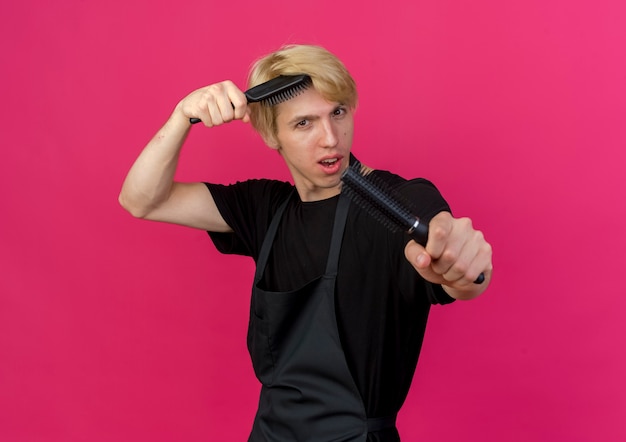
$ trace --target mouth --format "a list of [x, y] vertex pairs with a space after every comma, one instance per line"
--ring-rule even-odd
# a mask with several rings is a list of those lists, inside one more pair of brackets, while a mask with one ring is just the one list
[[331, 159], [327, 159], [320, 161], [320, 164], [325, 167], [330, 167], [334, 165], [334, 164], [338, 162], [338, 158], [329, 158]]
[[341, 166], [341, 162], [342, 158], [340, 155], [335, 157], [331, 157], [322, 159], [318, 164], [320, 164], [324, 172], [328, 174], [332, 174], [337, 173]]

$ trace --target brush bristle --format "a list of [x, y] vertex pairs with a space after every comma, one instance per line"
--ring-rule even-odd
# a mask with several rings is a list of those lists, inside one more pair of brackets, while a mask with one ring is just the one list
[[366, 174], [360, 163], [356, 161], [345, 171], [342, 177], [342, 191], [355, 202], [392, 231], [407, 231], [411, 229], [417, 219], [411, 212], [409, 204], [385, 182], [371, 174]]
[[297, 84], [292, 87], [288, 89], [284, 90], [277, 94], [266, 98], [261, 101], [264, 106], [274, 106], [289, 100], [299, 95], [305, 91], [311, 85], [310, 81], [305, 81], [305, 82]]
[[376, 207], [370, 204], [371, 203], [359, 194], [353, 189], [346, 186], [343, 191], [352, 201], [365, 210], [374, 218], [381, 223], [388, 229], [393, 232], [397, 232], [401, 230], [398, 225], [394, 223], [382, 212]]

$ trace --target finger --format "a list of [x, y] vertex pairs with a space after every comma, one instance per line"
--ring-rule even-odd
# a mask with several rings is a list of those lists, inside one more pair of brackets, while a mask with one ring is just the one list
[[478, 231], [477, 236], [479, 240], [478, 250], [474, 259], [471, 263], [466, 273], [465, 278], [474, 282], [479, 275], [483, 274], [483, 277], [489, 277], [493, 269], [492, 258], [492, 247], [484, 238], [482, 232]]
[[246, 107], [246, 111], [242, 119], [243, 122], [246, 123], [250, 123], [251, 119], [250, 118], [249, 108]]
[[467, 238], [462, 249], [448, 270], [443, 275], [447, 282], [460, 282], [464, 284], [474, 283], [482, 272], [491, 269], [491, 257], [492, 253], [490, 244], [486, 242], [481, 231], [472, 230], [466, 237]]
[[221, 118], [220, 118], [213, 90], [214, 86], [209, 86], [198, 90], [193, 93], [187, 98], [184, 100], [188, 103], [184, 106], [188, 109], [186, 113], [189, 118], [195, 118], [199, 119], [208, 127], [212, 127], [218, 124], [221, 124]]
[[245, 96], [241, 91], [237, 90], [238, 93], [233, 94], [230, 99], [233, 111], [234, 119], [244, 120], [244, 123], [247, 116], [249, 120], [249, 112], [248, 107], [247, 100]]
[[[478, 247], [484, 240], [481, 234], [473, 229], [470, 218], [465, 218], [453, 219], [450, 214], [433, 219], [434, 228], [437, 229], [433, 234], [433, 251], [431, 252], [428, 247], [431, 239], [429, 233], [429, 244], [427, 244], [427, 249], [433, 258], [433, 262], [432, 266], [434, 271], [444, 276], [447, 281], [456, 281], [463, 278], [475, 257], [478, 252]], [[437, 257], [434, 253], [438, 253]]]
[[441, 273], [446, 281], [451, 282], [455, 282], [464, 278], [467, 274], [473, 261], [475, 260], [476, 254], [475, 248], [467, 245], [457, 252], [448, 251], [444, 252], [444, 256], [433, 265], [437, 272]]
[[230, 80], [225, 80], [221, 85], [223, 88], [224, 100], [220, 102], [220, 108], [225, 122], [226, 121], [231, 121], [234, 119], [244, 119], [247, 113], [247, 99], [244, 93]]
[[439, 258], [433, 260], [432, 266], [434, 271], [444, 276], [446, 280], [455, 280], [462, 275], [472, 258], [471, 254], [471, 250], [466, 250], [463, 238], [455, 238], [451, 235], [449, 236], [444, 249]]
[[439, 259], [445, 251], [449, 237], [453, 227], [453, 219], [450, 213], [446, 212], [441, 212], [429, 221], [429, 227], [428, 240], [426, 246], [427, 253], [435, 260]]
[[223, 124], [224, 120], [220, 111], [220, 107], [215, 96], [212, 94], [208, 94], [204, 100], [204, 104], [201, 109], [202, 114], [207, 116], [207, 120], [203, 120], [207, 126], [211, 127]]
[[198, 101], [199, 113], [198, 117], [202, 119], [206, 126], [210, 127], [220, 125], [233, 119], [234, 115], [229, 96], [229, 91], [231, 82], [225, 81], [220, 83], [214, 84], [200, 90]]
[[236, 118], [233, 101], [235, 101], [238, 99], [233, 97], [234, 93], [232, 89], [226, 87], [221, 90], [221, 94], [216, 97], [216, 101], [217, 107], [219, 111], [221, 121], [225, 123], [229, 122]]

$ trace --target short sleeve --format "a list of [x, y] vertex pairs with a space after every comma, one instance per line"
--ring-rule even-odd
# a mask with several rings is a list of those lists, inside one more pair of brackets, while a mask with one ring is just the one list
[[234, 232], [229, 233], [215, 232], [207, 232], [219, 252], [226, 254], [235, 254], [253, 257], [256, 260], [262, 242], [270, 222], [279, 205], [291, 192], [293, 187], [290, 183], [272, 180], [248, 180], [228, 185], [205, 183], [211, 194], [221, 215]]

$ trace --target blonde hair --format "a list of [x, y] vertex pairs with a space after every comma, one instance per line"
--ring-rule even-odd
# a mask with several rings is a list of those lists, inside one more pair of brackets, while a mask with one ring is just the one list
[[[248, 80], [248, 87], [252, 87], [270, 80], [280, 75], [289, 75], [308, 74], [312, 80], [312, 87], [328, 101], [341, 103], [356, 109], [358, 99], [355, 81], [344, 65], [336, 56], [320, 46], [310, 45], [288, 45], [257, 60], [252, 66]], [[249, 104], [252, 125], [266, 141], [274, 141], [277, 133], [276, 119], [277, 115], [276, 106], [268, 106], [258, 103]]]

